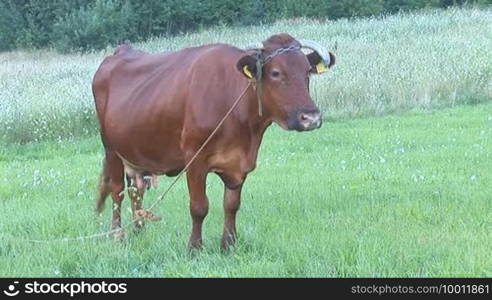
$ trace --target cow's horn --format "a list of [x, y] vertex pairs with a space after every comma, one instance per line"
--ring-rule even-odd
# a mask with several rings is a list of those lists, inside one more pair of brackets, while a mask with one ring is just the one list
[[318, 53], [318, 54], [322, 59], [326, 66], [326, 67], [330, 67], [331, 61], [329, 53], [323, 46], [313, 41], [309, 40], [300, 40], [300, 42], [303, 48], [307, 48], [312, 50]]

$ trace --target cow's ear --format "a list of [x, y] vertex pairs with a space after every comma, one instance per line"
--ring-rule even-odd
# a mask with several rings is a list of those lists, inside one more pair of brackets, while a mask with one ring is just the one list
[[335, 63], [335, 59], [336, 61], [335, 55], [331, 52], [328, 53], [330, 58], [330, 62], [327, 66], [323, 61], [320, 55], [315, 51], [307, 55], [308, 60], [311, 66], [311, 73], [316, 74], [320, 74], [329, 71], [329, 70]]
[[255, 58], [250, 55], [246, 55], [239, 59], [239, 60], [236, 66], [239, 71], [245, 76], [249, 79], [253, 79], [256, 75], [256, 58]]

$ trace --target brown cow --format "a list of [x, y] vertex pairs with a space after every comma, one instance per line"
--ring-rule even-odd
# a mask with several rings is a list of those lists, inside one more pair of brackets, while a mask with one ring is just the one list
[[[149, 54], [126, 45], [121, 46], [101, 64], [93, 79], [93, 90], [105, 154], [99, 190], [98, 211], [102, 209], [105, 198], [111, 193], [113, 203], [112, 228], [117, 230], [115, 239], [123, 239], [120, 214], [123, 195], [125, 174], [131, 179], [133, 190], [130, 194], [133, 212], [140, 210], [145, 184], [141, 184], [143, 176], [167, 175], [173, 176], [178, 174], [214, 129], [250, 80], [254, 82], [247, 91], [243, 99], [192, 164], [186, 172], [192, 221], [192, 229], [189, 245], [194, 248], [200, 248], [202, 244], [202, 223], [208, 211], [209, 204], [206, 194], [206, 178], [208, 173], [216, 172], [225, 184], [224, 200], [225, 222], [222, 243], [224, 250], [234, 244], [236, 239], [235, 217], [240, 205], [241, 189], [248, 173], [255, 168], [258, 150], [265, 131], [273, 121], [288, 130], [306, 131], [321, 127], [321, 114], [309, 94], [309, 75], [323, 72], [334, 64], [334, 55], [313, 42], [299, 42], [286, 33], [270, 37], [260, 48], [245, 51], [226, 44], [216, 44], [156, 54]], [[304, 47], [315, 51], [307, 55], [302, 52]]]

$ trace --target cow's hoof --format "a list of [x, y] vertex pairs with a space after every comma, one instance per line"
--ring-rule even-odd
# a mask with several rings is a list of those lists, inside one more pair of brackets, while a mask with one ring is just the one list
[[145, 223], [144, 221], [140, 219], [141, 220], [136, 221], [135, 224], [134, 229], [133, 229], [135, 234], [136, 232], [137, 234], [141, 232], [145, 229]]
[[228, 242], [224, 242], [224, 240], [221, 244], [221, 250], [225, 253], [230, 253], [234, 251], [235, 247], [235, 243]]
[[201, 239], [197, 240], [190, 240], [188, 244], [188, 247], [190, 251], [197, 250], [201, 250], [203, 248], [203, 244]]
[[233, 243], [228, 243], [222, 242], [221, 244], [221, 248], [222, 252], [226, 253], [230, 253], [234, 251], [235, 247], [235, 244]]
[[225, 252], [230, 252], [233, 250], [234, 250], [236, 242], [236, 234], [223, 233], [221, 244], [221, 249]]
[[125, 236], [124, 232], [122, 228], [118, 229], [113, 233], [113, 238], [115, 242], [120, 242], [124, 241], [125, 237]]

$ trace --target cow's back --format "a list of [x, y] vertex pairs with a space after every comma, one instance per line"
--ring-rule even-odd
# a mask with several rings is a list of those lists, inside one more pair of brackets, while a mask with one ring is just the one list
[[[215, 115], [210, 120], [210, 113], [205, 113], [204, 109], [212, 107], [207, 104], [197, 98], [197, 93], [206, 98], [203, 94], [210, 86], [211, 80], [223, 84], [216, 73], [224, 72], [223, 68], [234, 72], [232, 77], [236, 76], [235, 65], [231, 63], [225, 67], [223, 61], [219, 61], [215, 64], [206, 57], [221, 57], [223, 52], [227, 55], [233, 47], [222, 45], [213, 45], [184, 49], [180, 51], [151, 54], [124, 45], [119, 47], [114, 54], [105, 59], [96, 73], [93, 83], [93, 89], [103, 142], [107, 150], [115, 151], [130, 163], [148, 170], [159, 170], [159, 173], [178, 168], [184, 161], [184, 157], [181, 140], [186, 119], [192, 119], [199, 122], [202, 117], [211, 124], [216, 124]], [[227, 106], [222, 103], [218, 105], [221, 111]], [[213, 97], [210, 101], [222, 101]], [[232, 80], [224, 77], [222, 81]]]
[[150, 54], [133, 48], [127, 45], [124, 45], [117, 48], [113, 54], [105, 58], [98, 69], [94, 77], [93, 84], [93, 89], [96, 105], [96, 107], [102, 126], [105, 120], [105, 114], [107, 109], [111, 111], [121, 110], [126, 116], [130, 110], [122, 109], [122, 107], [134, 107], [133, 111], [142, 109], [145, 103], [154, 102], [156, 97], [162, 96], [160, 92], [165, 91], [167, 78], [171, 74], [176, 74], [179, 69], [176, 57], [181, 53], [177, 52], [165, 52], [157, 54]]

